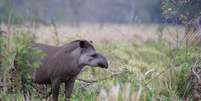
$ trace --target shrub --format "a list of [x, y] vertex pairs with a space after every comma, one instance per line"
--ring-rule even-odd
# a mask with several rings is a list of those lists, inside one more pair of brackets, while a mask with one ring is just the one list
[[32, 86], [33, 84], [31, 74], [32, 76], [32, 71], [37, 67], [39, 67], [39, 63], [37, 60], [37, 59], [40, 54], [41, 53], [37, 50], [33, 48], [31, 48], [32, 44], [34, 41], [34, 37], [30, 34], [26, 32], [14, 32], [9, 38], [3, 42], [1, 43], [5, 45], [4, 48], [1, 44], [1, 49], [3, 49], [3, 51], [1, 51], [2, 58], [0, 71], [2, 74], [2, 78], [4, 83], [5, 83], [8, 85], [5, 91], [3, 92], [16, 93], [21, 93], [25, 95], [26, 95], [33, 91], [33, 87]]

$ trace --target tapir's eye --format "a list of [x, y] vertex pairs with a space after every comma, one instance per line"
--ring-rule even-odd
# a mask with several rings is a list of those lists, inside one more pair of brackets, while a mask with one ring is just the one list
[[99, 56], [96, 54], [93, 54], [90, 56], [95, 58]]

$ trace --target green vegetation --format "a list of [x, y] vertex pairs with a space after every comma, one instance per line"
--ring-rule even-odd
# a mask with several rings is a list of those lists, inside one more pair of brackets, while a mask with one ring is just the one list
[[[189, 79], [191, 68], [194, 64], [197, 57], [200, 57], [200, 47], [197, 45], [190, 45], [187, 41], [192, 37], [186, 34], [187, 38], [183, 40], [187, 42], [174, 43], [178, 46], [173, 48], [174, 44], [171, 44], [163, 39], [162, 34], [166, 26], [161, 26], [158, 30], [161, 35], [158, 40], [154, 39], [140, 44], [124, 42], [113, 43], [109, 41], [99, 43], [95, 43], [97, 50], [105, 54], [109, 61], [109, 69], [107, 70], [99, 68], [92, 68], [88, 67], [78, 76], [71, 99], [74, 101], [146, 101], [154, 101], [158, 100], [163, 101], [175, 101], [183, 100], [188, 97], [192, 100], [192, 94], [189, 84]], [[0, 36], [0, 101], [13, 101], [11, 100], [21, 101], [26, 99], [30, 99], [33, 101], [40, 101], [45, 98], [38, 93], [37, 88], [32, 81], [31, 75], [33, 70], [38, 67], [40, 63], [36, 59], [42, 55], [40, 51], [30, 48], [35, 39], [30, 33], [22, 30], [18, 31], [14, 31], [7, 37]], [[180, 20], [184, 25], [200, 17], [200, 10], [201, 4], [200, 0], [162, 0], [162, 9], [164, 17], [168, 19]], [[16, 19], [10, 18], [11, 22], [17, 21], [22, 22], [20, 16], [19, 19], [15, 16], [11, 7], [10, 3], [3, 0], [0, 1], [7, 8], [0, 11], [0, 22], [9, 21], [9, 17], [16, 17]], [[61, 93], [59, 99], [64, 101], [63, 86], [60, 93]], [[60, 44], [59, 36], [56, 35], [56, 45]], [[41, 89], [45, 92], [49, 91], [49, 89]], [[74, 39], [67, 38], [67, 42]], [[31, 63], [26, 60], [31, 60]], [[55, 32], [57, 31], [55, 26]]]
[[[9, 94], [17, 95], [19, 94], [20, 96], [20, 93], [26, 95], [32, 92], [33, 90], [32, 84], [33, 86], [33, 84], [31, 76], [33, 69], [39, 66], [39, 64], [37, 61], [37, 57], [40, 53], [38, 50], [30, 48], [32, 43], [33, 43], [34, 39], [33, 37], [25, 32], [17, 32], [16, 30], [16, 32], [11, 35], [13, 36], [7, 37], [1, 37], [1, 55], [0, 80], [3, 81], [4, 85], [5, 85], [2, 90], [1, 96], [2, 100], [6, 101], [7, 99], [8, 101], [11, 96]], [[31, 60], [32, 62], [31, 64], [28, 60]], [[14, 98], [15, 100], [15, 97], [12, 97], [12, 99]]]
[[[189, 75], [191, 67], [193, 63], [193, 59], [197, 56], [199, 56], [199, 49], [192, 47], [188, 49], [186, 55], [186, 49], [181, 47], [181, 48], [176, 50], [171, 48], [163, 42], [148, 42], [143, 45], [140, 45], [124, 43], [107, 44], [107, 46], [103, 46], [99, 45], [100, 49], [107, 49], [105, 50], [100, 50], [107, 54], [111, 63], [111, 70], [117, 71], [121, 71], [122, 73], [115, 77], [104, 81], [103, 82], [95, 84], [91, 87], [84, 88], [83, 92], [78, 91], [79, 96], [84, 96], [79, 99], [75, 93], [74, 97], [75, 101], [79, 101], [83, 99], [83, 97], [87, 101], [92, 101], [97, 99], [101, 97], [100, 92], [104, 89], [107, 94], [104, 97], [111, 100], [115, 100], [115, 95], [112, 93], [117, 93], [118, 95], [116, 99], [120, 101], [124, 101], [125, 99], [129, 99], [132, 101], [134, 101], [138, 99], [142, 101], [151, 101], [159, 99], [165, 101], [184, 99], [183, 98], [184, 93], [188, 93], [190, 96], [190, 93], [184, 91], [187, 89], [185, 85]], [[96, 76], [100, 76], [105, 75], [105, 71], [103, 73]], [[117, 90], [112, 89], [110, 89], [114, 87]], [[102, 87], [100, 90], [100, 83]], [[127, 90], [126, 87], [130, 87]], [[96, 89], [96, 91], [93, 90]], [[101, 71], [103, 70], [98, 70]]]
[[[149, 41], [140, 45], [133, 43], [109, 43], [111, 42], [98, 43], [95, 45], [98, 51], [100, 51], [105, 54], [108, 58], [110, 65], [109, 70], [99, 69], [101, 68], [96, 68], [90, 69], [88, 66], [85, 71], [80, 74], [79, 78], [86, 80], [96, 80], [93, 82], [87, 83], [77, 79], [72, 98], [73, 101], [93, 101], [97, 100], [100, 101], [104, 99], [112, 100], [125, 101], [125, 99], [136, 101], [138, 100], [143, 101], [164, 100], [163, 101], [179, 100], [183, 99], [184, 93], [188, 93], [189, 97], [191, 96], [189, 91], [187, 92], [186, 82], [187, 82], [190, 70], [195, 58], [199, 55], [200, 47], [191, 47], [187, 48], [182, 46], [182, 45], [178, 48], [172, 48], [163, 39], [158, 41]], [[1, 74], [0, 79], [2, 80], [10, 86], [5, 89], [1, 89], [0, 98], [4, 101], [9, 101], [12, 99], [17, 99], [17, 101], [24, 99], [24, 95], [28, 96], [34, 101], [41, 100], [42, 97], [38, 97], [37, 92], [32, 86], [31, 77], [31, 71], [40, 64], [37, 61], [33, 63], [27, 63], [27, 60], [31, 60], [35, 61], [38, 56], [41, 53], [34, 49], [32, 50], [30, 47], [34, 39], [31, 35], [23, 32], [17, 32], [9, 38], [2, 38], [1, 45], [1, 54], [3, 58], [1, 58], [1, 66], [0, 70]], [[64, 100], [63, 89], [62, 90], [60, 100]]]

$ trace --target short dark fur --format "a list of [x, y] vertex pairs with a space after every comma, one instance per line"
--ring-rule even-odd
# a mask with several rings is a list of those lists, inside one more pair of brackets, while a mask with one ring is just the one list
[[87, 48], [91, 48], [95, 50], [93, 46], [87, 41], [83, 40], [77, 40], [65, 45], [64, 45], [60, 47], [53, 46], [41, 44], [35, 44], [34, 47], [38, 48], [43, 51], [48, 55], [41, 60], [42, 64], [41, 67], [37, 69], [33, 72], [34, 82], [40, 84], [51, 84], [52, 88], [51, 93], [52, 91], [53, 96], [53, 100], [56, 101], [58, 100], [59, 90], [60, 85], [63, 81], [65, 84], [65, 91], [66, 101], [69, 101], [70, 99], [71, 94], [76, 77], [82, 69], [83, 68], [75, 64], [76, 65], [71, 65], [72, 63], [72, 59], [69, 55], [68, 53], [77, 48], [80, 47], [80, 42], [85, 42], [82, 44], [86, 44], [84, 46]]

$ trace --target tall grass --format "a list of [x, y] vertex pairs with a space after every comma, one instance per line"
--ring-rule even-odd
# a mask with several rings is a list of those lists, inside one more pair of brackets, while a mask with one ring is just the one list
[[[137, 44], [133, 42], [111, 42], [108, 40], [104, 42], [94, 44], [97, 50], [105, 55], [108, 59], [109, 63], [109, 69], [105, 70], [106, 69], [88, 67], [77, 77], [90, 81], [95, 81], [93, 82], [88, 82], [77, 80], [75, 86], [71, 100], [75, 101], [153, 101], [157, 100], [164, 101], [173, 101], [184, 100], [183, 96], [185, 92], [188, 93], [190, 98], [190, 93], [191, 92], [186, 92], [186, 86], [190, 70], [193, 63], [195, 57], [199, 56], [200, 49], [198, 46], [194, 46], [186, 48], [185, 46], [181, 45], [181, 47], [173, 48], [169, 45], [167, 41], [161, 39], [159, 40], [150, 40], [145, 42], [141, 44]], [[39, 54], [36, 50], [30, 51], [30, 47], [35, 38], [29, 36], [28, 34], [20, 31], [13, 35], [9, 40], [5, 41], [1, 41], [1, 55], [4, 57], [0, 59], [1, 63], [0, 72], [2, 73], [0, 79], [3, 79], [10, 84], [17, 85], [17, 89], [14, 89], [14, 93], [0, 92], [0, 98], [4, 101], [10, 101], [12, 96], [20, 101], [24, 99], [24, 95], [28, 92], [34, 91], [28, 96], [34, 101], [39, 101], [43, 99], [37, 96], [34, 90], [31, 86], [32, 84], [30, 76], [32, 70], [39, 65], [37, 62], [31, 64], [27, 63], [26, 59], [31, 59], [35, 60], [35, 57]], [[14, 76], [9, 74], [9, 70], [13, 69], [13, 62], [17, 63], [20, 68], [19, 73]], [[64, 100], [63, 87], [61, 87], [60, 100]], [[8, 79], [13, 77], [18, 77], [15, 82]], [[74, 39], [71, 38], [66, 38], [67, 43], [68, 42]], [[22, 91], [23, 88], [27, 92]]]
[[[24, 97], [20, 97], [18, 98], [23, 98], [26, 100], [27, 98], [33, 90], [32, 84], [33, 86], [32, 77], [31, 77], [33, 69], [39, 66], [39, 63], [36, 59], [40, 52], [35, 49], [31, 48], [31, 46], [34, 40], [34, 37], [30, 34], [26, 32], [20, 31], [21, 32], [16, 31], [16, 32], [7, 37], [2, 37], [1, 40], [1, 65], [0, 70], [1, 74], [0, 79], [5, 85], [4, 84], [3, 89], [0, 95], [3, 101], [9, 101], [9, 99], [18, 99], [17, 96], [17, 95], [24, 95]], [[17, 97], [10, 97], [12, 96], [16, 96]]]
[[[103, 70], [99, 69], [95, 72], [100, 72], [94, 77], [98, 78], [102, 78], [104, 76], [110, 75], [116, 72], [122, 72], [121, 74], [110, 79], [95, 83], [87, 87], [83, 87], [84, 90], [75, 93], [73, 99], [77, 99], [80, 101], [84, 98], [87, 101], [92, 101], [96, 100], [101, 101], [149, 101], [160, 100], [165, 101], [180, 100], [184, 99], [183, 97], [184, 93], [190, 94], [189, 92], [185, 92], [186, 86], [190, 71], [194, 61], [193, 61], [195, 57], [199, 56], [199, 51], [200, 51], [199, 47], [189, 47], [186, 51], [186, 48], [181, 46], [179, 49], [170, 48], [170, 47], [166, 42], [162, 41], [158, 42], [159, 41], [149, 41], [142, 45], [138, 45], [133, 43], [108, 43], [100, 44], [96, 45], [99, 51], [106, 54], [110, 63], [110, 70]], [[78, 98], [81, 96], [80, 100]], [[86, 96], [90, 96], [89, 98]]]

